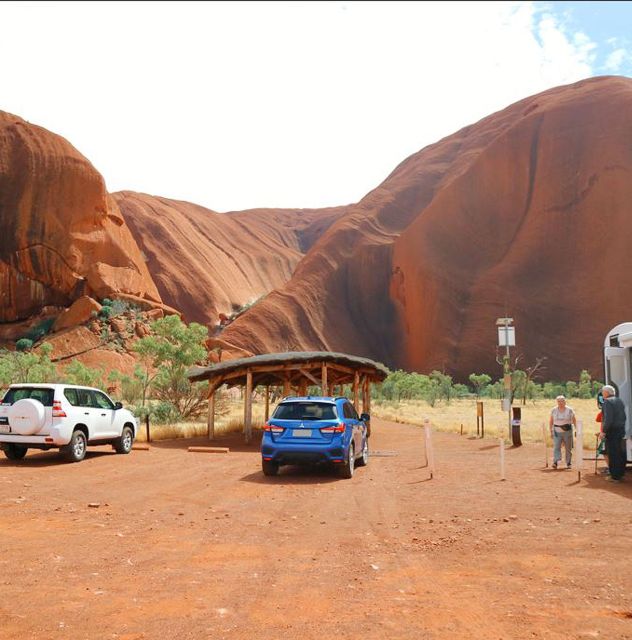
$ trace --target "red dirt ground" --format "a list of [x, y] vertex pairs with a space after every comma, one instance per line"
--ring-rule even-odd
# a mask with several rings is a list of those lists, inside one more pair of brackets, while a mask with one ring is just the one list
[[613, 486], [593, 474], [590, 461], [579, 484], [576, 472], [544, 470], [541, 444], [507, 450], [507, 482], [499, 481], [497, 443], [435, 433], [437, 476], [431, 481], [425, 468], [422, 429], [374, 420], [372, 448], [377, 454], [350, 480], [337, 479], [329, 470], [285, 468], [277, 479], [262, 476], [257, 442], [245, 447], [236, 436], [216, 443], [232, 447], [229, 454], [188, 453], [186, 447], [201, 441], [173, 441], [153, 444], [151, 450], [118, 457], [106, 447], [94, 450], [81, 464], [62, 463], [55, 452], [31, 452], [21, 464], [0, 460], [0, 639], [157, 639], [400, 638], [413, 639], [632, 638], [631, 504], [632, 480]]

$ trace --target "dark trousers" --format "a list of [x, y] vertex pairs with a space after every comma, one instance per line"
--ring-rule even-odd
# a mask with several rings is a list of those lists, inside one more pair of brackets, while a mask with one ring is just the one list
[[613, 479], [618, 480], [623, 478], [625, 472], [626, 462], [626, 452], [623, 439], [625, 434], [624, 430], [616, 430], [606, 434], [606, 443], [609, 467], [610, 475]]

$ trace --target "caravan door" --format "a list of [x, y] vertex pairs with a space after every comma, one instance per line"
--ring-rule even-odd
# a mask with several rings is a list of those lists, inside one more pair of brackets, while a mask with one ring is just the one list
[[623, 347], [606, 346], [604, 350], [605, 370], [606, 382], [616, 388], [617, 394], [623, 401], [626, 409], [626, 432], [627, 456], [628, 460], [632, 460], [632, 431], [631, 427], [632, 401], [632, 365], [631, 360], [632, 354], [632, 350], [629, 346]]

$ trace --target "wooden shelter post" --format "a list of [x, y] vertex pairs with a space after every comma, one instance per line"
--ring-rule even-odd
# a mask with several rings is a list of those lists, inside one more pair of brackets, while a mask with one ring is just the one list
[[283, 396], [286, 397], [290, 395], [291, 389], [289, 376], [286, 376], [283, 381]]
[[265, 391], [265, 422], [267, 422], [269, 418], [269, 414], [270, 386], [266, 384]]
[[355, 371], [354, 374], [353, 388], [354, 400], [354, 406], [357, 412], [359, 412], [359, 375], [358, 371]]
[[321, 391], [323, 396], [329, 396], [329, 390], [327, 376], [327, 365], [324, 361], [321, 367]]
[[362, 413], [368, 413], [368, 392], [367, 394], [368, 386], [368, 376], [364, 375], [362, 378]]
[[215, 406], [215, 397], [217, 388], [213, 383], [209, 383], [208, 411], [207, 424], [207, 435], [209, 440], [214, 440], [214, 428]]
[[252, 385], [252, 372], [248, 369], [246, 377], [245, 403], [244, 410], [244, 430], [246, 443], [250, 443], [252, 435], [252, 394], [253, 390]]

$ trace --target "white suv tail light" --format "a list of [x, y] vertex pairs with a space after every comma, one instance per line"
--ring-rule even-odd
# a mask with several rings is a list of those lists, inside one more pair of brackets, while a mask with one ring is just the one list
[[67, 417], [67, 416], [61, 405], [61, 401], [53, 401], [53, 405], [52, 416], [54, 418], [60, 418]]

